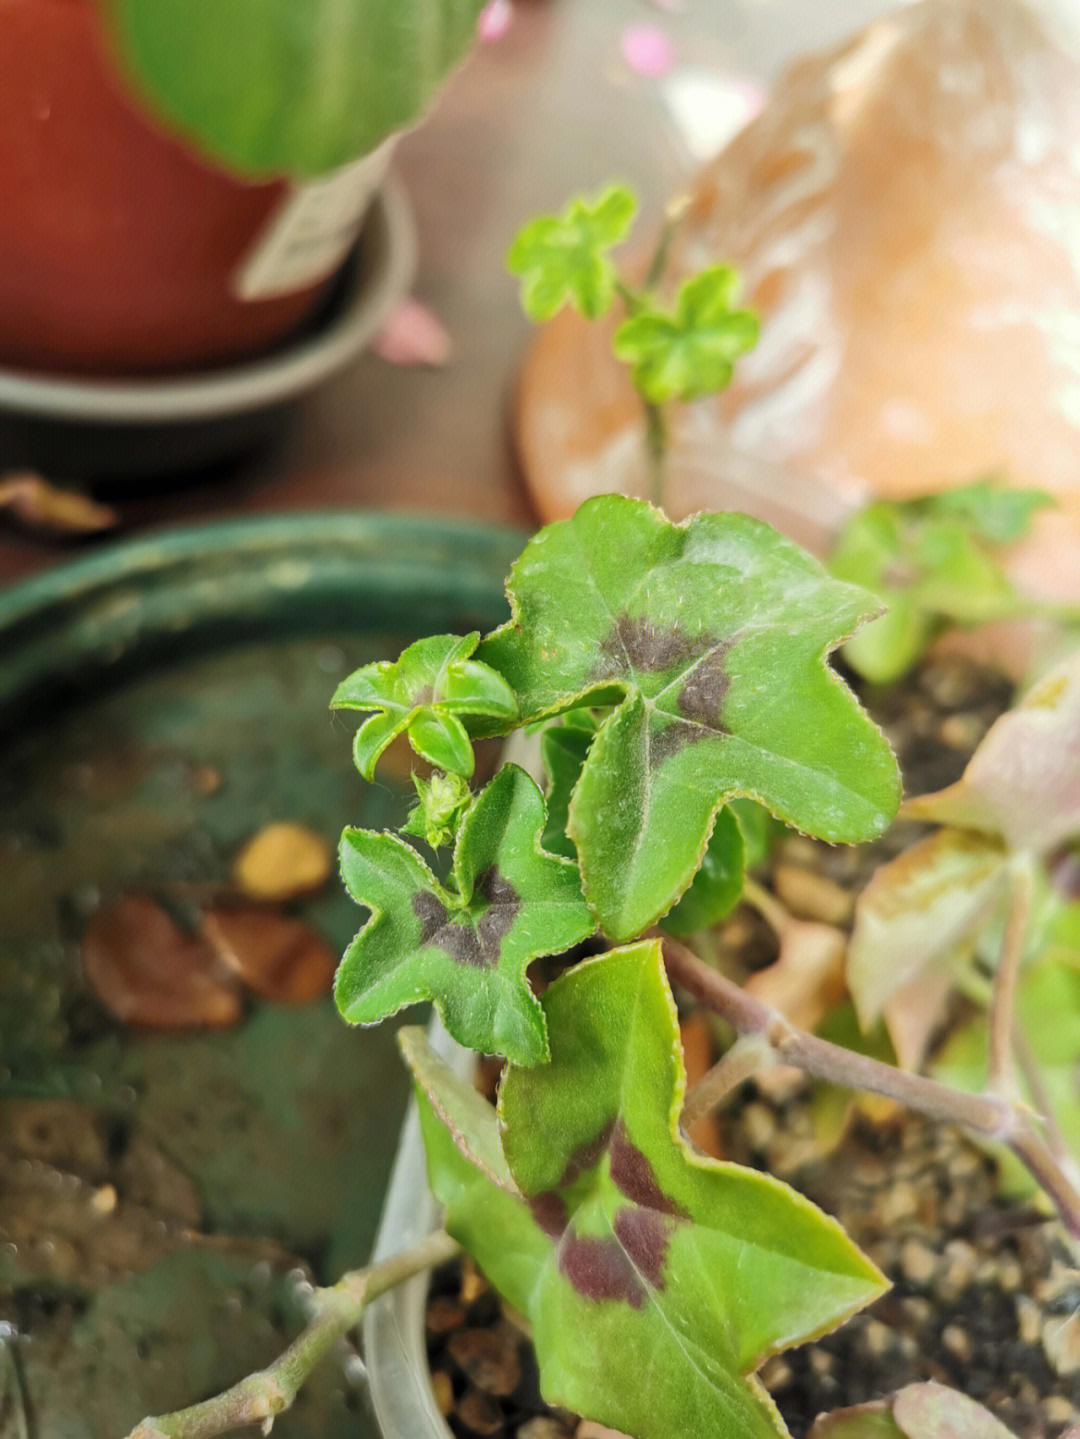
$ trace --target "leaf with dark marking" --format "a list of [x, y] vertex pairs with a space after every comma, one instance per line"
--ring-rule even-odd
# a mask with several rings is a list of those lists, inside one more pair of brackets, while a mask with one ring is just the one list
[[506, 1162], [524, 1199], [515, 1201], [466, 1159], [428, 1108], [425, 1121], [431, 1183], [446, 1208], [446, 1227], [466, 1246], [495, 1284], [531, 1320], [545, 1398], [641, 1439], [721, 1434], [747, 1439], [772, 1439], [787, 1431], [753, 1372], [768, 1354], [823, 1332], [881, 1293], [884, 1281], [834, 1222], [783, 1184], [758, 1172], [701, 1157], [680, 1137], [679, 1120], [685, 1082], [675, 1011], [657, 942], [645, 942], [581, 963], [549, 987], [542, 1000], [551, 1035], [551, 1063], [532, 1069], [508, 1068], [498, 1104]]
[[899, 776], [887, 744], [840, 680], [824, 665], [824, 656], [878, 608], [866, 593], [829, 577], [812, 557], [759, 521], [733, 514], [698, 516], [677, 527], [648, 504], [617, 495], [587, 501], [571, 520], [550, 526], [531, 541], [512, 570], [509, 589], [513, 618], [483, 642], [476, 657], [499, 671], [516, 692], [525, 720], [538, 720], [582, 706], [616, 705], [590, 749], [570, 806], [568, 832], [577, 849], [587, 897], [606, 932], [617, 940], [636, 936], [670, 909], [698, 872], [717, 811], [733, 796], [749, 796], [795, 827], [832, 841], [866, 840], [885, 829], [899, 802]]
[[571, 861], [543, 852], [538, 841], [546, 818], [542, 796], [532, 780], [516, 766], [507, 766], [487, 785], [461, 823], [454, 852], [453, 889], [443, 887], [416, 851], [392, 834], [349, 829], [342, 835], [341, 870], [349, 892], [372, 916], [346, 951], [334, 986], [339, 1009], [350, 1022], [373, 1023], [419, 1000], [434, 1002], [450, 1033], [461, 1043], [476, 1050], [502, 1054], [525, 1066], [545, 1060], [547, 1044], [542, 1013], [524, 975], [528, 964], [539, 955], [560, 952], [586, 937], [595, 928], [581, 894], [577, 868]]
[[405, 731], [414, 750], [437, 768], [468, 777], [473, 773], [474, 761], [470, 738], [462, 717], [481, 721], [472, 732], [482, 732], [484, 718], [501, 726], [513, 722], [517, 714], [516, 699], [504, 680], [487, 666], [470, 658], [480, 640], [478, 631], [466, 637], [443, 635], [424, 638], [407, 647], [396, 661], [375, 662], [356, 671], [338, 686], [330, 707], [375, 712], [356, 733], [355, 760], [362, 776], [371, 782], [379, 756], [398, 735]]

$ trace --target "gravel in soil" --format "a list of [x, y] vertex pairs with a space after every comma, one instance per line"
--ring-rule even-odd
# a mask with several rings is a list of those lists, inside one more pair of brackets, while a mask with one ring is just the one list
[[[722, 1144], [728, 1158], [779, 1174], [835, 1216], [893, 1283], [888, 1293], [833, 1334], [769, 1359], [760, 1373], [794, 1435], [802, 1436], [820, 1412], [886, 1396], [908, 1383], [929, 1379], [954, 1386], [983, 1404], [1022, 1439], [1054, 1439], [1080, 1420], [1080, 1280], [1059, 1225], [1027, 1206], [1008, 1205], [998, 1194], [994, 1161], [954, 1130], [895, 1112], [885, 1121], [858, 1114], [826, 1158], [817, 1153], [810, 1096], [806, 1086], [784, 1096], [762, 1093], [751, 1084], [721, 1118]], [[515, 1439], [572, 1439], [581, 1421], [541, 1403], [532, 1345], [468, 1261], [436, 1274], [428, 1314], [428, 1345], [436, 1393], [453, 1433]], [[930, 660], [901, 688], [861, 695], [898, 754], [908, 795], [934, 791], [958, 780], [976, 745], [1012, 697], [1003, 677], [964, 660]], [[926, 827], [901, 821], [873, 845], [834, 848], [796, 835], [782, 841], [767, 881], [794, 913], [823, 923], [850, 927], [852, 901], [877, 866], [913, 842]], [[718, 934], [718, 950], [735, 971], [752, 972], [776, 959], [776, 941], [760, 917], [742, 906]]]

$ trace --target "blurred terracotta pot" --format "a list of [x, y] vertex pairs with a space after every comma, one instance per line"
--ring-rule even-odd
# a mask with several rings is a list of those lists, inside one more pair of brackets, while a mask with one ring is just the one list
[[[166, 134], [126, 95], [107, 53], [99, 0], [0, 0], [0, 365], [25, 369], [109, 374], [188, 369], [224, 362], [266, 348], [298, 326], [317, 306], [348, 246], [350, 213], [336, 238], [299, 266], [288, 246], [306, 219], [296, 214], [297, 195], [287, 182], [245, 183], [203, 161], [178, 139]], [[371, 157], [370, 174], [350, 174], [339, 188], [347, 208], [362, 210], [357, 190], [370, 191], [381, 176], [382, 157]], [[326, 228], [327, 194], [316, 196]]]

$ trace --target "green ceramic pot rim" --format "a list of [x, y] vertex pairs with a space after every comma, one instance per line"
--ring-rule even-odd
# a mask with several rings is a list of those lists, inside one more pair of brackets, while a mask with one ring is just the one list
[[519, 531], [462, 520], [373, 513], [327, 511], [231, 521], [169, 531], [107, 545], [93, 554], [0, 591], [0, 710], [54, 676], [92, 674], [130, 661], [133, 654], [169, 643], [186, 644], [219, 626], [246, 631], [315, 628], [336, 617], [351, 624], [369, 607], [392, 616], [396, 608], [416, 619], [419, 629], [446, 627], [439, 617], [450, 606], [485, 629], [506, 616], [503, 581], [526, 536]]

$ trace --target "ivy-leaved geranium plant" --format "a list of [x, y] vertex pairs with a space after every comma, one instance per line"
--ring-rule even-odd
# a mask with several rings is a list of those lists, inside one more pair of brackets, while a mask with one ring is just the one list
[[[675, 524], [647, 502], [608, 494], [530, 539], [507, 580], [510, 618], [489, 636], [432, 636], [344, 681], [334, 704], [365, 714], [354, 756], [369, 780], [386, 745], [402, 734], [434, 771], [415, 777], [417, 804], [400, 834], [347, 829], [341, 841], [341, 875], [365, 917], [337, 972], [336, 999], [346, 1020], [369, 1024], [428, 1000], [461, 1045], [505, 1060], [495, 1107], [437, 1057], [422, 1028], [403, 1028], [400, 1046], [414, 1077], [432, 1187], [445, 1209], [445, 1227], [413, 1249], [314, 1293], [314, 1319], [277, 1363], [199, 1406], [143, 1422], [133, 1439], [193, 1439], [272, 1419], [378, 1292], [466, 1249], [532, 1329], [544, 1397], [637, 1439], [775, 1439], [788, 1431], [755, 1372], [768, 1355], [829, 1330], [882, 1292], [885, 1280], [832, 1219], [776, 1178], [697, 1153], [685, 1125], [770, 1060], [858, 1089], [884, 1095], [1006, 1145], [1050, 1194], [1074, 1239], [1080, 1237], [1080, 1196], [1054, 1142], [1031, 1110], [1008, 1093], [967, 1093], [802, 1030], [699, 958], [684, 940], [731, 909], [745, 889], [748, 857], [761, 851], [764, 815], [831, 842], [864, 842], [884, 832], [901, 800], [897, 765], [885, 741], [827, 659], [881, 609], [876, 597], [834, 575], [766, 525], [742, 515], [706, 514]], [[753, 325], [730, 307], [735, 282], [726, 270], [687, 282], [669, 312], [652, 297], [667, 240], [643, 290], [626, 287], [608, 258], [634, 212], [618, 189], [526, 228], [510, 255], [537, 315], [569, 302], [596, 315], [618, 294], [629, 312], [615, 344], [633, 368], [662, 458], [663, 405], [726, 382], [733, 357], [753, 341]], [[961, 1432], [1001, 1439], [993, 1419], [964, 1396], [933, 1385], [906, 1388], [887, 1406], [838, 1413], [830, 1431], [848, 1438], [940, 1439]], [[998, 864], [1010, 805], [1032, 788], [1024, 765], [1005, 778], [973, 774], [933, 817], [972, 827], [987, 863]], [[737, 1036], [716, 1067], [687, 1095], [675, 994], [719, 1015]], [[539, 737], [544, 787], [513, 763], [474, 791], [472, 741], [521, 731]], [[593, 951], [538, 993], [529, 966], [590, 939]], [[1040, 701], [1051, 729], [1075, 708], [1072, 673]], [[998, 998], [1007, 1030], [1011, 994]], [[1072, 815], [1073, 789], [1056, 806]]]

